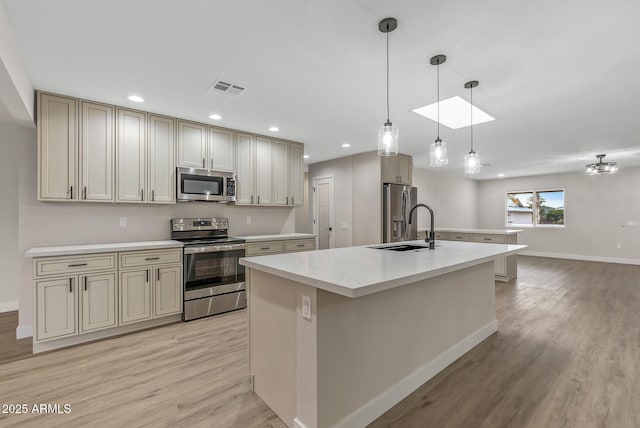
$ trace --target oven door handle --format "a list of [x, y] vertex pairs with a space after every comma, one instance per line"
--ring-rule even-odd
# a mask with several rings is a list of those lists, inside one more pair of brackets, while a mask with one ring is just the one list
[[220, 252], [238, 250], [245, 250], [245, 244], [231, 244], [229, 245], [213, 245], [209, 246], [187, 247], [184, 250], [184, 254], [194, 254], [205, 253]]

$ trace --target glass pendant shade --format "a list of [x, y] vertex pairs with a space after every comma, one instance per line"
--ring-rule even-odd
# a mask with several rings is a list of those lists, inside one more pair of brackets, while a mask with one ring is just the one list
[[390, 122], [386, 122], [384, 126], [380, 127], [378, 131], [378, 156], [394, 156], [398, 154], [398, 127], [393, 126]]
[[430, 165], [435, 167], [440, 166], [444, 166], [448, 164], [447, 143], [438, 138], [435, 142], [431, 144], [430, 151]]
[[464, 174], [476, 174], [480, 172], [480, 160], [478, 155], [474, 151], [470, 151], [464, 158]]

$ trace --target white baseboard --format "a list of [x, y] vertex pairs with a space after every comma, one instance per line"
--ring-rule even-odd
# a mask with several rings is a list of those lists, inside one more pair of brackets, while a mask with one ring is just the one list
[[26, 337], [31, 337], [33, 336], [33, 332], [32, 325], [21, 326], [19, 325], [16, 329], [16, 335], [17, 339], [28, 338]]
[[0, 302], [0, 313], [10, 312], [12, 311], [16, 311], [20, 308], [18, 307], [19, 303], [18, 301], [11, 301], [7, 302]]
[[392, 407], [474, 347], [497, 331], [497, 319], [489, 323], [451, 347], [432, 360], [397, 383], [390, 388], [349, 415], [335, 425], [335, 427], [348, 428], [359, 428], [368, 425]]
[[556, 258], [576, 260], [600, 262], [611, 263], [635, 265], [640, 265], [640, 259], [613, 258], [609, 257], [594, 256], [571, 254], [546, 252], [530, 251], [524, 251], [518, 254], [525, 256], [541, 257]]
[[307, 428], [306, 425], [305, 425], [296, 417], [293, 422], [293, 428]]

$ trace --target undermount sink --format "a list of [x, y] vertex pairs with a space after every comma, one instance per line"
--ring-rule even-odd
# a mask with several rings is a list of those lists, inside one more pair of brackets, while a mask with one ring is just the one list
[[408, 244], [404, 244], [400, 245], [396, 245], [374, 246], [369, 248], [380, 249], [395, 251], [403, 251], [401, 252], [407, 251], [418, 250], [429, 249], [428, 246]]

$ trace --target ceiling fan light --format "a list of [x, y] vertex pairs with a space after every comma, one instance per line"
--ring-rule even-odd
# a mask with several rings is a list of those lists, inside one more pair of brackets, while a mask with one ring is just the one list
[[618, 171], [618, 167], [616, 162], [607, 162], [603, 161], [605, 154], [600, 154], [595, 156], [597, 157], [599, 162], [585, 165], [585, 173], [588, 175], [604, 175], [616, 173]]

